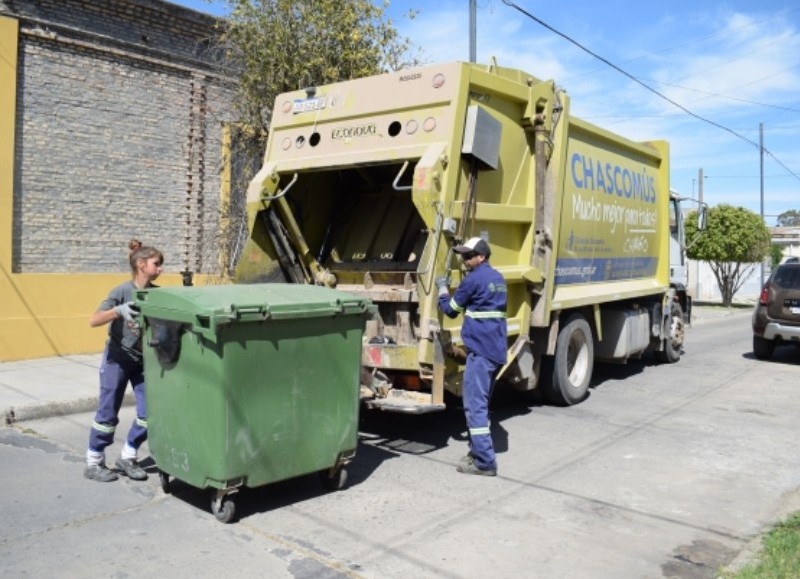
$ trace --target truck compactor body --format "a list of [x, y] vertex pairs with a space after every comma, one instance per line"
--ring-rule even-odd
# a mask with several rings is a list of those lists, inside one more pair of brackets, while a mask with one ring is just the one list
[[378, 315], [367, 323], [362, 356], [362, 396], [369, 407], [416, 414], [445, 408], [445, 391], [460, 395], [465, 351], [460, 337], [461, 319], [451, 320], [438, 312], [435, 278], [448, 275], [453, 289], [466, 274], [452, 247], [474, 235], [485, 238], [493, 249], [490, 262], [507, 280], [508, 357], [499, 381], [526, 391], [541, 387], [553, 403], [574, 404], [586, 397], [595, 360], [624, 362], [651, 349], [662, 362], [674, 363], [680, 358], [690, 300], [683, 285], [670, 282], [670, 243], [682, 249], [679, 199], [670, 194], [668, 144], [663, 141], [634, 142], [570, 115], [570, 98], [551, 81], [543, 81], [519, 70], [454, 62], [374, 76], [281, 94], [276, 101], [263, 165], [247, 190], [249, 237], [236, 270], [236, 283], [277, 281], [326, 285], [370, 298], [378, 307]]

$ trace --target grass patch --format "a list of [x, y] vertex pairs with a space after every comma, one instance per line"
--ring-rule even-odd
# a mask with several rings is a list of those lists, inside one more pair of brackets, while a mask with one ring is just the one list
[[758, 560], [735, 572], [726, 572], [720, 576], [726, 579], [795, 579], [800, 578], [800, 512], [794, 514], [788, 519], [775, 525], [765, 536], [762, 540], [762, 549], [758, 555]]

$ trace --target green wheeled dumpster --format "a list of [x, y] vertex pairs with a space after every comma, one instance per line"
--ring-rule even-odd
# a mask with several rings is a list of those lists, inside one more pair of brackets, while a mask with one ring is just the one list
[[136, 300], [144, 317], [144, 357], [150, 452], [157, 465], [163, 490], [170, 492], [170, 476], [196, 487], [214, 489], [210, 507], [218, 520], [229, 523], [235, 516], [235, 492], [243, 487], [255, 487], [318, 471], [330, 488], [339, 489], [347, 483], [345, 465], [356, 455], [360, 359], [365, 318], [373, 312], [370, 300], [320, 286], [277, 284], [251, 284], [165, 288], [137, 291]]

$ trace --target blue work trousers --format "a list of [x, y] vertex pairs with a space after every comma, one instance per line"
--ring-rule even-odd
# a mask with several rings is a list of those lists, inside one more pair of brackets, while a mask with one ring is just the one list
[[496, 376], [501, 365], [474, 353], [468, 353], [464, 377], [463, 399], [469, 435], [470, 452], [478, 468], [485, 470], [497, 468], [496, 458], [490, 431], [489, 404]]
[[118, 417], [128, 383], [132, 385], [136, 403], [136, 417], [128, 432], [127, 443], [136, 450], [147, 439], [145, 387], [142, 363], [131, 360], [122, 361], [109, 357], [108, 350], [105, 350], [100, 368], [100, 389], [98, 407], [90, 432], [89, 447], [92, 451], [103, 452], [105, 448], [113, 443], [116, 427], [119, 422]]

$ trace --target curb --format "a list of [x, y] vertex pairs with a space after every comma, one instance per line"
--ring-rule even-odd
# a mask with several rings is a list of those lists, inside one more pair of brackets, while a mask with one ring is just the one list
[[738, 553], [731, 562], [724, 566], [723, 571], [727, 573], [735, 573], [741, 571], [744, 567], [758, 563], [759, 557], [763, 551], [763, 539], [770, 532], [777, 522], [783, 521], [791, 516], [794, 512], [800, 512], [800, 486], [798, 488], [785, 494], [777, 511], [774, 515], [774, 520], [764, 525], [759, 532], [754, 535]]
[[[3, 411], [5, 425], [10, 426], [21, 422], [89, 412], [96, 410], [98, 402], [98, 396], [67, 401], [47, 402], [8, 408]], [[132, 393], [126, 393], [123, 399], [123, 406], [135, 405], [135, 399]]]
[[733, 317], [748, 317], [752, 315], [753, 308], [746, 308], [738, 307], [730, 308], [707, 306], [693, 306], [692, 311], [692, 319], [691, 326], [698, 322], [702, 323], [710, 321]]

